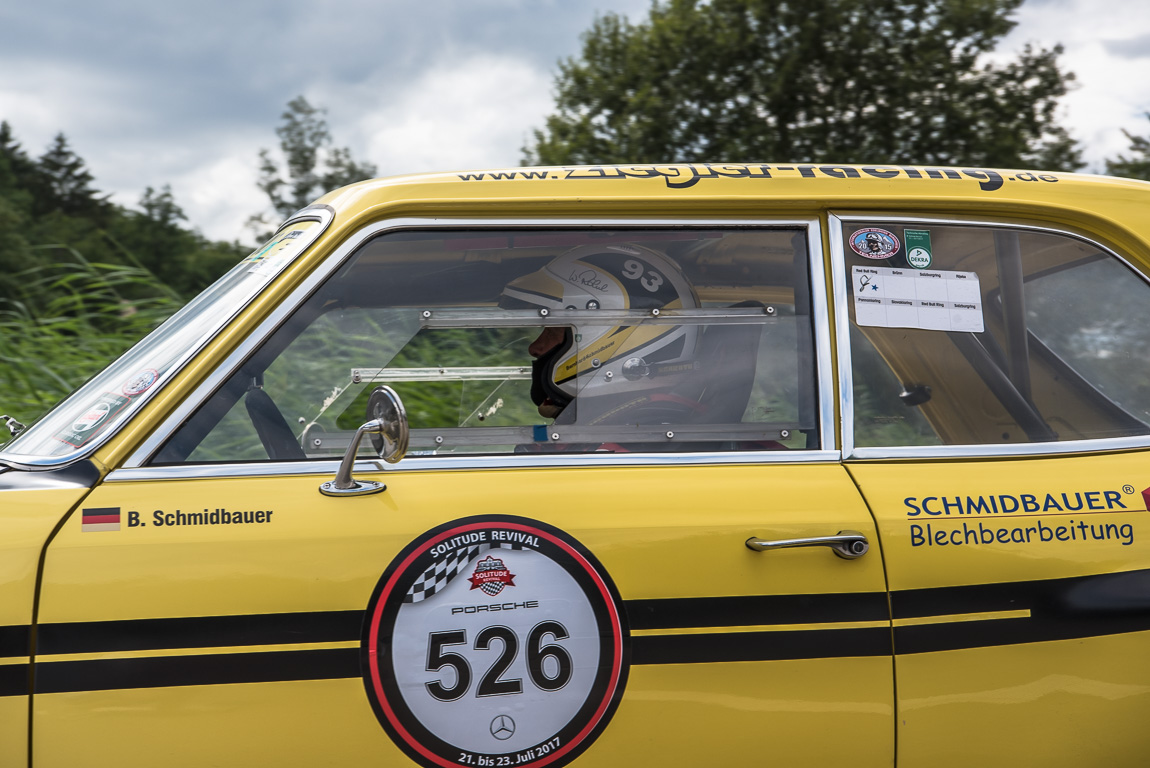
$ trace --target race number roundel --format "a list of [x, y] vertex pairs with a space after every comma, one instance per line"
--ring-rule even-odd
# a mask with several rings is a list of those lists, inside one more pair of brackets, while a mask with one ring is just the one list
[[509, 516], [484, 516], [457, 520], [425, 533], [401, 552], [382, 576], [368, 608], [363, 641], [363, 664], [366, 691], [381, 724], [401, 749], [424, 766], [483, 766], [523, 768], [564, 765], [586, 749], [606, 726], [623, 694], [629, 662], [629, 637], [618, 593], [606, 572], [590, 552], [568, 535], [539, 521]]

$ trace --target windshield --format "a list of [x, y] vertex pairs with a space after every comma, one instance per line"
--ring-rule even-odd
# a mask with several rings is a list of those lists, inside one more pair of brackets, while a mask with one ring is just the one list
[[51, 412], [4, 448], [0, 458], [21, 464], [57, 464], [89, 451], [103, 438], [109, 435], [158, 390], [175, 371], [323, 232], [324, 224], [314, 219], [289, 224], [126, 353], [78, 389]]

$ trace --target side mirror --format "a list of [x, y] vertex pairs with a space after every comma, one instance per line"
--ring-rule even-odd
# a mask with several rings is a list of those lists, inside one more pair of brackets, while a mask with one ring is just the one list
[[397, 463], [402, 459], [408, 448], [410, 431], [404, 407], [399, 397], [389, 386], [379, 386], [370, 395], [367, 408], [367, 418], [383, 425], [379, 431], [370, 431], [373, 447], [380, 458], [389, 463]]
[[4, 421], [11, 434], [13, 437], [18, 436], [27, 428], [26, 425], [5, 414], [6, 415], [0, 415], [0, 420]]
[[405, 410], [399, 397], [392, 389], [386, 386], [379, 386], [371, 393], [367, 407], [368, 421], [359, 427], [349, 445], [334, 480], [323, 483], [319, 488], [322, 494], [330, 496], [351, 496], [377, 493], [387, 489], [384, 483], [366, 480], [355, 480], [351, 475], [358, 449], [365, 434], [371, 436], [373, 447], [380, 458], [389, 463], [397, 463], [404, 457], [408, 446], [410, 432]]

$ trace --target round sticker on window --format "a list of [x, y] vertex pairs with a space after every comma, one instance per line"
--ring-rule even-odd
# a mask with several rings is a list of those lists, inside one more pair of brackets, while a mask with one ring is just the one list
[[145, 369], [129, 380], [122, 387], [122, 391], [125, 396], [131, 398], [139, 395], [145, 392], [153, 386], [159, 377], [159, 373], [154, 369]]
[[618, 593], [606, 572], [590, 552], [564, 532], [530, 519], [506, 516], [483, 516], [454, 521], [421, 536], [398, 555], [380, 579], [367, 610], [362, 649], [365, 688], [381, 725], [410, 758], [425, 766], [562, 766], [584, 751], [606, 727], [623, 693], [629, 664], [629, 638]]
[[893, 233], [883, 229], [875, 228], [865, 228], [857, 231], [850, 236], [849, 243], [852, 250], [857, 254], [865, 258], [878, 260], [891, 258], [900, 251], [900, 243], [898, 239]]

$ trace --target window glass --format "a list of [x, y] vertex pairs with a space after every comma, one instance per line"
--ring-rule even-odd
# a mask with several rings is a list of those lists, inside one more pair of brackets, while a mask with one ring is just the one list
[[1137, 311], [1150, 297], [1146, 284], [1126, 266], [1111, 257], [1082, 262], [1070, 269], [1060, 269], [1037, 275], [1025, 284], [1028, 324], [1041, 352], [1055, 356], [1103, 395], [1141, 422], [1150, 424], [1150, 378], [1147, 374], [1147, 363], [1150, 359], [1150, 326]]
[[1150, 433], [1150, 360], [1150, 335], [1137, 321], [1138, 309], [1150, 299], [1150, 285], [1113, 255], [1073, 236], [985, 225], [930, 225], [876, 221], [845, 223], [843, 245], [848, 286], [854, 404], [854, 433], [856, 446], [1006, 444], [1120, 437]]
[[855, 430], [855, 445], [862, 447], [900, 445], [920, 446], [925, 445], [938, 445], [942, 442], [919, 408], [908, 407], [901, 398], [892, 395], [904, 391], [899, 378], [865, 334], [852, 324], [850, 333], [854, 378], [853, 387], [856, 424], [866, 426]]
[[404, 404], [412, 431], [408, 456], [521, 453], [777, 450], [817, 448], [816, 401], [805, 228], [751, 228], [734, 230], [552, 231], [444, 231], [388, 233], [367, 242], [272, 335], [158, 453], [157, 463], [288, 460], [341, 456], [367, 414], [367, 397], [380, 384], [394, 388]]

